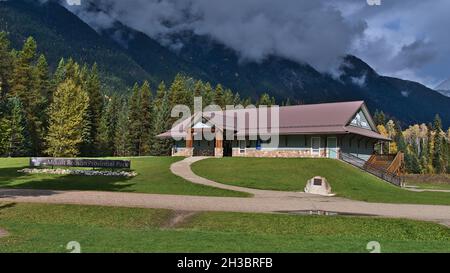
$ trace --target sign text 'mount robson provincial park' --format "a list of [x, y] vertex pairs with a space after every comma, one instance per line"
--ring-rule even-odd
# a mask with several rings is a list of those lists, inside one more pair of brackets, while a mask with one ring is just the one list
[[116, 168], [127, 169], [131, 168], [131, 161], [123, 160], [112, 160], [90, 159], [86, 159], [64, 158], [47, 158], [35, 157], [30, 159], [30, 167], [45, 167], [49, 166], [70, 167], [81, 167], [104, 168]]

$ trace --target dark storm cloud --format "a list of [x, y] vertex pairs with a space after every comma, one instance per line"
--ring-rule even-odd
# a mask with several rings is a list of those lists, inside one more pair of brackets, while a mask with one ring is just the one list
[[442, 79], [450, 76], [450, 37], [447, 32], [450, 25], [450, 17], [448, 13], [450, 9], [450, 1], [444, 0], [425, 1], [421, 0], [383, 1], [381, 6], [375, 7], [370, 7], [366, 5], [362, 5], [360, 0], [338, 0], [338, 4], [343, 12], [344, 16], [350, 20], [365, 20], [368, 26], [364, 33], [362, 39], [358, 40], [353, 49], [353, 53], [364, 59], [376, 68], [381, 73], [418, 81], [433, 86]]
[[422, 67], [423, 65], [433, 61], [437, 54], [433, 45], [428, 42], [421, 40], [417, 40], [412, 43], [403, 46], [400, 51], [395, 57], [395, 60], [399, 67], [399, 68], [406, 67], [413, 69]]
[[86, 9], [86, 3], [79, 7], [69, 7], [84, 20], [98, 30], [111, 26], [114, 20], [118, 20], [131, 27], [143, 32], [167, 45], [181, 46], [170, 40], [170, 35], [182, 31], [188, 30], [200, 35], [206, 35], [220, 42], [239, 53], [243, 60], [255, 61], [259, 62], [272, 55], [310, 64], [322, 71], [335, 67], [341, 57], [348, 53], [353, 42], [362, 35], [366, 25], [361, 21], [350, 22], [344, 18], [338, 9], [327, 4], [327, 1], [293, 0], [274, 1], [270, 0], [185, 0], [181, 1], [171, 0], [102, 0], [93, 2], [105, 12], [96, 12]]
[[[117, 20], [156, 39], [164, 45], [177, 49], [184, 45], [171, 39], [171, 34], [186, 30], [213, 38], [239, 53], [242, 60], [261, 61], [270, 56], [278, 56], [301, 62], [309, 63], [321, 71], [332, 71], [342, 55], [349, 53], [361, 57], [381, 73], [419, 81], [430, 85], [450, 75], [450, 38], [448, 34], [450, 1], [446, 0], [422, 1], [424, 0], [381, 1], [381, 6], [369, 6], [365, 0], [173, 0], [82, 0], [82, 5], [68, 8], [98, 31], [109, 27]], [[102, 11], [88, 9], [88, 1], [96, 4]]]

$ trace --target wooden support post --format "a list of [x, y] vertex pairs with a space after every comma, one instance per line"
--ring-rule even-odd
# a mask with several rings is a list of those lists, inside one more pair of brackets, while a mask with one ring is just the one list
[[216, 135], [215, 142], [215, 146], [214, 153], [215, 157], [223, 157], [224, 153], [224, 144], [223, 146], [224, 141], [223, 138], [224, 140], [223, 132], [219, 130], [216, 130], [215, 137]]
[[193, 131], [191, 130], [189, 130], [188, 134], [187, 132], [186, 141], [186, 148], [193, 148]]

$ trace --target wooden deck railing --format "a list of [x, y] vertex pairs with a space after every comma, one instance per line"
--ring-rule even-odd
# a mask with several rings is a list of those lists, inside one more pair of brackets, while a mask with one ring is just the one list
[[[391, 172], [387, 169], [391, 168], [393, 170], [401, 170], [404, 163], [404, 158], [403, 154], [394, 156], [392, 155], [387, 155], [380, 157], [376, 155], [372, 156], [368, 161], [364, 161], [364, 160], [351, 154], [341, 153], [341, 159], [346, 162], [359, 168], [380, 178], [390, 183], [403, 188], [404, 182], [403, 177], [401, 176], [399, 171]], [[392, 157], [392, 162], [388, 160]]]
[[388, 167], [387, 171], [391, 173], [396, 173], [394, 174], [400, 175], [404, 173], [405, 159], [404, 153], [400, 152], [395, 156], [390, 166]]

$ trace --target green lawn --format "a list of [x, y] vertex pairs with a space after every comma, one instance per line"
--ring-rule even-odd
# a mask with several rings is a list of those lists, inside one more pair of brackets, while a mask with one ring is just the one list
[[212, 180], [223, 183], [251, 188], [290, 191], [303, 191], [307, 181], [315, 176], [324, 176], [331, 184], [332, 190], [340, 196], [352, 199], [373, 202], [450, 205], [450, 193], [426, 192], [421, 193], [408, 191], [394, 186], [362, 171], [354, 167], [336, 160], [328, 159], [292, 159], [270, 158], [224, 158], [222, 159], [209, 159], [198, 162], [193, 165], [193, 171], [197, 174]]
[[0, 252], [68, 252], [65, 248], [68, 242], [75, 241], [80, 242], [82, 252], [261, 252], [367, 252], [366, 247], [369, 241], [378, 241], [381, 245], [381, 252], [450, 252], [450, 229], [436, 224], [407, 220], [354, 217], [301, 216], [274, 214], [219, 213], [213, 212], [199, 213], [174, 226], [167, 227], [175, 212], [164, 210], [64, 205], [20, 204], [0, 204], [0, 228], [9, 231], [9, 236], [0, 239]]
[[248, 194], [209, 187], [188, 182], [181, 178], [174, 175], [170, 172], [170, 165], [182, 159], [183, 158], [165, 157], [132, 158], [132, 167], [139, 175], [133, 178], [115, 177], [99, 177], [50, 175], [42, 174], [34, 174], [34, 175], [19, 173], [17, 171], [27, 166], [28, 162], [28, 158], [15, 158], [11, 159], [3, 158], [0, 159], [0, 188], [46, 189], [51, 190], [84, 190], [134, 192], [185, 195], [218, 196], [246, 197]]
[[414, 183], [408, 183], [408, 186], [413, 186], [418, 188], [419, 189], [439, 190], [450, 190], [450, 184], [434, 183], [420, 183], [416, 182]]

